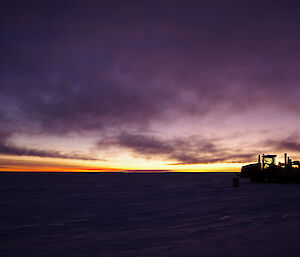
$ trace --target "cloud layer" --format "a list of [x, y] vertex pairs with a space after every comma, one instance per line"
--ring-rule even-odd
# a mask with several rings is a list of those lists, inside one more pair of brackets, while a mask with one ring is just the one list
[[30, 148], [21, 146], [17, 146], [9, 142], [7, 135], [7, 133], [1, 133], [1, 130], [0, 132], [0, 155], [4, 155], [23, 156], [44, 157], [49, 158], [72, 159], [75, 160], [98, 160], [97, 158], [93, 158], [93, 157], [77, 153], [73, 153], [65, 154], [58, 151], [49, 150], [35, 149]]
[[270, 139], [265, 141], [265, 145], [271, 148], [272, 149], [279, 151], [296, 152], [300, 152], [300, 137], [294, 134], [293, 135], [283, 138], [284, 139], [274, 140]]
[[166, 161], [172, 162], [173, 165], [200, 164], [227, 162], [245, 162], [254, 161], [256, 153], [244, 153], [239, 149], [231, 150], [233, 149], [227, 149], [216, 140], [201, 138], [193, 136], [191, 137], [174, 138], [166, 140], [152, 135], [135, 134], [122, 133], [119, 136], [98, 141], [98, 148], [103, 149], [109, 147], [120, 147], [131, 151], [138, 156], [136, 157], [162, 159]]
[[[36, 1], [14, 4], [7, 2], [1, 9], [2, 20], [0, 30], [2, 37], [0, 67], [0, 129], [12, 137], [17, 133], [28, 135], [36, 133], [47, 135], [64, 136], [71, 133], [76, 134], [93, 132], [106, 133], [113, 131], [117, 135], [111, 143], [129, 149], [142, 156], [158, 156], [181, 163], [200, 163], [245, 161], [252, 158], [252, 153], [236, 154], [236, 150], [223, 149], [221, 145], [208, 138], [181, 141], [179, 136], [171, 141], [161, 140], [165, 136], [153, 137], [140, 133], [134, 135], [132, 131], [142, 131], [161, 121], [172, 121], [182, 117], [196, 117], [200, 119], [207, 116], [223, 119], [229, 119], [236, 114], [246, 114], [243, 121], [248, 121], [247, 112], [274, 107], [282, 112], [297, 115], [300, 109], [299, 95], [300, 37], [299, 31], [300, 13], [299, 1], [177, 1], [170, 1], [67, 1], [57, 4], [53, 1]], [[1, 154], [82, 159], [94, 159], [84, 156], [62, 154], [58, 151], [36, 150], [11, 145], [6, 141], [0, 141]], [[274, 147], [295, 149], [299, 146], [274, 143]]]
[[284, 92], [298, 91], [300, 76], [297, 68], [299, 64], [299, 53], [300, 37], [297, 31], [299, 18], [296, 8], [300, 5], [295, 1], [286, 1], [286, 4], [260, 4], [258, 10], [256, 1], [244, 2], [242, 6], [238, 1], [192, 1], [190, 5], [176, 0], [174, 4], [156, 2], [143, 4], [135, 2], [125, 3], [119, 1], [110, 4], [107, 2], [97, 5], [93, 2], [80, 5], [75, 1], [72, 5], [56, 6], [51, 12], [48, 7], [51, 3], [21, 6], [15, 9], [7, 8], [1, 31], [4, 35], [5, 40], [2, 45], [1, 72], [1, 117], [5, 117], [13, 122], [15, 115], [24, 117], [22, 122], [33, 122], [44, 131], [56, 133], [60, 131], [84, 130], [129, 123], [140, 124], [160, 116], [162, 111], [172, 108], [187, 115], [195, 113], [204, 114], [226, 106], [231, 111], [241, 111], [260, 104], [265, 105], [276, 103], [298, 111], [300, 106], [291, 93], [283, 99], [281, 97]]

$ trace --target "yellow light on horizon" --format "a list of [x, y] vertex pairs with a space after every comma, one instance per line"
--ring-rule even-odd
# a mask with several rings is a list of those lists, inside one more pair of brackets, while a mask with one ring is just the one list
[[99, 161], [65, 160], [49, 158], [10, 156], [5, 156], [5, 158], [0, 158], [0, 171], [12, 171], [53, 172], [114, 172], [127, 171], [132, 172], [140, 170], [141, 171], [159, 171], [186, 172], [239, 172], [242, 166], [247, 164], [237, 163], [224, 163], [202, 164], [178, 164], [156, 160], [147, 160], [130, 157], [129, 155], [124, 158], [119, 158], [116, 162], [108, 161], [107, 162]]

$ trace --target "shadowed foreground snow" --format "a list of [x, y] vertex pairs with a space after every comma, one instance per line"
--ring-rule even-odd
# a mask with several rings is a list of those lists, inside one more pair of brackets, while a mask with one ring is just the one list
[[300, 184], [253, 184], [245, 180], [240, 180], [240, 188], [232, 188], [233, 174], [114, 174], [90, 174], [84, 173], [44, 174], [0, 173], [0, 235], [1, 239], [0, 256], [74, 256], [129, 257], [192, 256], [300, 256]]

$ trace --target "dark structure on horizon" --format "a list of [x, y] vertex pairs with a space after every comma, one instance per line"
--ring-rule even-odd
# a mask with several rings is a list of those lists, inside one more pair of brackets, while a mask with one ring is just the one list
[[239, 176], [245, 178], [249, 178], [253, 182], [270, 182], [293, 183], [300, 183], [300, 161], [292, 161], [292, 159], [288, 157], [285, 152], [284, 159], [285, 159], [284, 163], [280, 163], [276, 164], [276, 159], [277, 155], [266, 155], [258, 156], [258, 162], [256, 163], [243, 166], [240, 173], [236, 174]]

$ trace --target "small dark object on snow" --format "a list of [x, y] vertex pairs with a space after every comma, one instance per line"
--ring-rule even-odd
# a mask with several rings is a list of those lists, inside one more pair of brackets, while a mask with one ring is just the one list
[[233, 178], [232, 183], [233, 181], [233, 187], [237, 187], [235, 188], [239, 187], [239, 179], [237, 178]]

